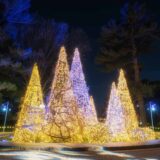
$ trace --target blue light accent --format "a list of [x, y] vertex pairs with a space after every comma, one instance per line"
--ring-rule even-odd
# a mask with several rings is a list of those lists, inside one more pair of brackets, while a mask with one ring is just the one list
[[31, 0], [0, 0], [5, 6], [6, 9], [5, 10], [4, 17], [2, 17], [6, 20], [7, 24], [5, 28], [5, 32], [10, 35], [12, 39], [16, 40], [18, 33], [18, 29], [17, 24], [24, 24], [22, 25], [30, 24], [32, 23], [34, 18], [33, 17], [29, 10], [31, 5]]
[[149, 102], [149, 110], [153, 111], [153, 112], [157, 110], [157, 104], [153, 102]]
[[2, 104], [0, 106], [2, 112], [6, 112], [7, 110], [10, 111], [11, 111], [11, 107], [10, 109], [11, 106], [9, 102], [7, 102], [9, 101], [5, 102]]
[[152, 105], [151, 108], [152, 111], [156, 111], [156, 109], [155, 105]]
[[5, 112], [7, 110], [5, 106], [2, 110], [3, 111]]

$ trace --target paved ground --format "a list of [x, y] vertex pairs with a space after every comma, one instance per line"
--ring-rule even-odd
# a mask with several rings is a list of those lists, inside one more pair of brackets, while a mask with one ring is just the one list
[[160, 148], [155, 148], [151, 149], [139, 149], [135, 150], [115, 151], [109, 151], [101, 149], [95, 149], [97, 150], [90, 149], [90, 151], [66, 151], [59, 149], [55, 149], [52, 151], [35, 151], [37, 150], [30, 151], [32, 150], [24, 151], [20, 151], [5, 149], [1, 149], [0, 152], [0, 160], [160, 160]]
[[143, 160], [160, 160], [160, 148], [154, 148], [152, 149], [142, 149], [128, 150], [118, 152], [117, 150], [117, 153], [127, 153], [125, 154], [130, 155], [134, 157], [130, 159]]

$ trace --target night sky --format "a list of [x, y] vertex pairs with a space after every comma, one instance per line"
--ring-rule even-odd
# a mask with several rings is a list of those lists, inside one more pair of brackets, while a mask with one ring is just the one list
[[[81, 1], [70, 1], [68, 0], [63, 2], [59, 0], [32, 0], [32, 4], [31, 11], [37, 13], [41, 16], [45, 18], [51, 18], [58, 22], [66, 22], [69, 26], [76, 27], [80, 27], [85, 30], [88, 35], [91, 42], [92, 51], [92, 55], [90, 59], [84, 62], [85, 69], [84, 69], [88, 85], [90, 89], [90, 93], [94, 96], [96, 103], [100, 107], [104, 108], [105, 98], [109, 90], [111, 83], [116, 77], [112, 74], [104, 73], [99, 70], [94, 61], [97, 50], [97, 40], [101, 31], [101, 27], [107, 23], [107, 21], [114, 17], [114, 18], [118, 18], [120, 8], [123, 4], [124, 0], [110, 0], [102, 1], [104, 0], [99, 0], [99, 2], [94, 2], [90, 3], [86, 1], [85, 3]], [[147, 54], [140, 58], [141, 63], [143, 68], [142, 73], [142, 79], [156, 80], [160, 80], [160, 41], [154, 44], [154, 49], [151, 54]], [[156, 20], [160, 22], [160, 0], [146, 0], [147, 8], [151, 13], [155, 16]]]

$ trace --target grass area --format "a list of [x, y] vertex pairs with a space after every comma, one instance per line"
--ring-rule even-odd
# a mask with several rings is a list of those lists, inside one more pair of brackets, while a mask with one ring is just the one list
[[13, 132], [0, 132], [0, 141], [11, 141], [13, 136]]

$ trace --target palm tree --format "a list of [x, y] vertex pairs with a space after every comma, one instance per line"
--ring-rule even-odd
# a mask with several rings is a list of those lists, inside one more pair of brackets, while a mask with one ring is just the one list
[[[117, 69], [122, 68], [126, 71], [128, 80], [133, 79], [132, 84], [136, 89], [136, 98], [135, 96], [136, 101], [139, 106], [140, 114], [140, 121], [143, 127], [146, 123], [146, 119], [144, 106], [143, 97], [141, 89], [140, 66], [138, 59], [139, 55], [141, 55], [145, 53], [151, 49], [151, 44], [155, 41], [159, 34], [158, 29], [157, 23], [155, 23], [150, 15], [146, 13], [145, 5], [135, 2], [130, 1], [124, 5], [120, 11], [120, 17], [119, 21], [113, 20], [109, 21], [107, 25], [104, 27], [102, 29], [100, 40], [100, 52], [97, 56], [97, 63], [103, 66], [104, 71], [111, 71]], [[129, 70], [133, 72], [133, 74], [129, 74]]]

